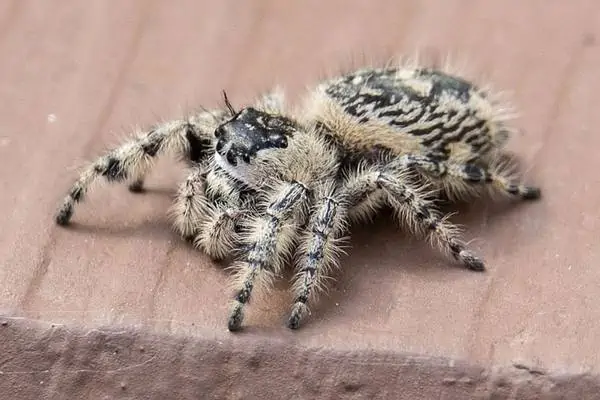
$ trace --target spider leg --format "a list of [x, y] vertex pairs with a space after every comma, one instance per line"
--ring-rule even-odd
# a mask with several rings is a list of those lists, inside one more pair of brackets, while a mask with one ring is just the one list
[[198, 231], [199, 223], [207, 212], [210, 205], [203, 188], [206, 178], [204, 169], [200, 166], [194, 166], [186, 179], [179, 187], [172, 207], [170, 213], [174, 221], [174, 226], [178, 233], [184, 238], [189, 241], [193, 240]]
[[385, 202], [391, 206], [402, 220], [408, 222], [412, 229], [427, 232], [431, 238], [436, 240], [441, 248], [472, 270], [482, 271], [485, 264], [467, 250], [456, 234], [457, 229], [443, 218], [423, 189], [420, 189], [402, 160], [396, 159], [389, 162], [385, 160], [369, 165], [364, 164], [359, 167], [343, 181], [337, 191], [321, 197], [312, 212], [306, 234], [302, 240], [298, 271], [294, 285], [295, 300], [288, 322], [288, 328], [297, 329], [308, 312], [307, 304], [314, 295], [315, 289], [321, 289], [327, 271], [336, 263], [340, 240], [349, 219], [367, 218]]
[[249, 205], [243, 204], [241, 197], [244, 190], [237, 185], [222, 170], [215, 168], [209, 168], [208, 174], [201, 166], [196, 166], [180, 187], [171, 213], [174, 218], [175, 227], [182, 236], [215, 260], [220, 260], [230, 255], [239, 241], [238, 230], [241, 214], [241, 208], [247, 209]]
[[295, 301], [288, 320], [288, 327], [292, 329], [299, 328], [301, 321], [308, 313], [307, 303], [315, 293], [315, 289], [322, 289], [323, 281], [328, 271], [336, 264], [340, 250], [340, 238], [346, 227], [346, 217], [348, 209], [343, 200], [343, 194], [329, 193], [318, 200], [312, 212], [306, 233], [302, 239], [297, 267], [298, 271], [296, 275], [293, 290], [295, 294]]
[[451, 254], [453, 258], [459, 261], [467, 268], [476, 271], [485, 271], [484, 263], [467, 249], [459, 237], [457, 227], [443, 218], [432, 201], [422, 189], [417, 186], [408, 174], [408, 170], [401, 168], [396, 168], [395, 162], [391, 162], [390, 168], [382, 165], [379, 169], [364, 176], [367, 181], [371, 180], [387, 194], [389, 204], [393, 207], [398, 216], [418, 231], [425, 231], [431, 240], [435, 241], [444, 252]]
[[177, 155], [183, 158], [198, 162], [206, 158], [212, 148], [214, 130], [218, 123], [221, 114], [205, 112], [191, 118], [167, 122], [139, 135], [105, 154], [87, 166], [72, 186], [55, 216], [56, 224], [67, 225], [73, 214], [75, 203], [81, 202], [91, 185], [102, 176], [110, 182], [121, 182], [127, 180], [131, 182], [130, 189], [134, 191], [142, 190], [143, 180], [157, 156], [168, 153]]
[[472, 185], [489, 185], [494, 189], [513, 197], [517, 197], [523, 200], [531, 200], [538, 199], [541, 195], [541, 190], [537, 187], [524, 185], [519, 183], [506, 172], [499, 169], [495, 171], [491, 169], [482, 167], [473, 163], [461, 163], [450, 161], [441, 161], [429, 156], [405, 155], [401, 159], [407, 168], [417, 168], [424, 173], [433, 177], [442, 179], [444, 184], [453, 192], [460, 194], [473, 190]]
[[301, 211], [307, 200], [308, 187], [298, 182], [285, 182], [275, 189], [263, 214], [248, 223], [248, 233], [246, 252], [241, 261], [237, 264], [236, 295], [228, 323], [228, 330], [233, 331], [240, 330], [243, 320], [243, 309], [250, 297], [253, 289], [257, 283], [267, 283], [281, 268], [289, 252], [296, 235], [296, 228], [295, 224]]
[[476, 271], [481, 271], [485, 270], [484, 263], [467, 249], [459, 237], [457, 227], [450, 223], [442, 216], [425, 190], [421, 188], [405, 166], [402, 160], [397, 159], [390, 162], [381, 161], [380, 163], [363, 168], [353, 176], [348, 179], [345, 185], [351, 204], [357, 201], [353, 198], [362, 198], [367, 194], [382, 190], [387, 198], [387, 202], [394, 210], [400, 220], [405, 222], [414, 230], [426, 233], [430, 239], [437, 243], [440, 248], [469, 269]]
[[388, 164], [384, 161], [376, 165], [361, 166], [352, 174], [345, 179], [337, 191], [322, 197], [317, 203], [311, 216], [309, 224], [301, 245], [299, 268], [294, 285], [295, 300], [288, 322], [288, 328], [297, 329], [308, 312], [307, 304], [314, 295], [315, 289], [321, 289], [323, 279], [330, 268], [336, 263], [339, 250], [339, 243], [341, 236], [345, 230], [348, 219], [367, 218], [381, 205], [382, 199], [392, 206], [399, 216], [417, 230], [428, 232], [431, 238], [437, 240], [439, 246], [470, 269], [480, 271], [484, 269], [484, 264], [466, 249], [456, 234], [456, 228], [441, 217], [433, 203], [408, 175], [408, 171], [402, 161], [397, 159]]

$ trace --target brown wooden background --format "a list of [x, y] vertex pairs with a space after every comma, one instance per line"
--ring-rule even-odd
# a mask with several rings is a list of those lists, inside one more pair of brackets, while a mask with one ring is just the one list
[[[600, 367], [600, 305], [598, 156], [600, 116], [600, 3], [594, 0], [468, 1], [315, 1], [73, 1], [6, 0], [0, 3], [0, 299], [5, 335], [0, 334], [0, 388], [23, 398], [65, 398], [142, 397], [146, 388], [155, 396], [237, 398], [286, 393], [306, 398], [313, 395], [406, 398], [516, 393], [524, 396], [539, 391], [583, 393]], [[456, 220], [467, 225], [466, 236], [489, 264], [489, 272], [478, 276], [453, 267], [424, 243], [410, 239], [383, 218], [372, 226], [354, 232], [353, 245], [329, 297], [325, 297], [303, 330], [292, 333], [283, 327], [290, 300], [285, 282], [279, 285], [271, 302], [253, 302], [244, 334], [232, 336], [226, 331], [227, 273], [171, 233], [165, 211], [183, 170], [166, 161], [148, 181], [149, 193], [138, 197], [119, 186], [95, 190], [76, 213], [72, 229], [55, 227], [52, 216], [80, 165], [123, 137], [135, 125], [147, 125], [159, 118], [174, 118], [198, 105], [215, 106], [223, 88], [238, 105], [272, 84], [282, 84], [293, 98], [322, 75], [357, 64], [420, 51], [433, 60], [449, 54], [497, 88], [509, 90], [521, 114], [511, 148], [519, 154], [529, 180], [544, 188], [543, 201], [505, 210], [484, 202], [463, 210]], [[584, 374], [569, 381], [564, 374]]]

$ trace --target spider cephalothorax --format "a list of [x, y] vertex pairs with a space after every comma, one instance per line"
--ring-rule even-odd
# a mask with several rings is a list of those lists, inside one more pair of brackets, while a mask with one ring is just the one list
[[216, 128], [215, 133], [217, 140], [215, 151], [215, 160], [217, 164], [232, 175], [250, 185], [255, 186], [256, 182], [252, 182], [252, 177], [249, 173], [250, 164], [257, 164], [257, 158], [262, 158], [268, 153], [282, 149], [287, 149], [289, 141], [298, 130], [297, 124], [286, 116], [270, 114], [252, 107], [248, 107], [235, 114], [232, 119], [225, 122]]
[[225, 158], [229, 164], [236, 166], [239, 159], [248, 164], [256, 156], [257, 152], [267, 149], [286, 148], [288, 143], [288, 137], [292, 136], [296, 130], [295, 124], [287, 118], [277, 115], [273, 116], [253, 108], [246, 108], [241, 111], [231, 120], [219, 126], [214, 133], [217, 138], [216, 152]]
[[500, 167], [501, 150], [510, 132], [508, 109], [494, 99], [491, 93], [445, 71], [404, 66], [377, 69], [362, 69], [323, 82], [312, 91], [297, 111], [287, 110], [279, 90], [261, 97], [255, 104], [236, 111], [227, 100], [225, 109], [206, 111], [186, 119], [168, 122], [158, 126], [100, 157], [84, 170], [69, 192], [56, 216], [56, 222], [65, 226], [72, 216], [74, 204], [81, 201], [95, 178], [104, 177], [110, 181], [130, 181], [132, 190], [140, 190], [154, 158], [169, 152], [188, 160], [191, 175], [180, 185], [172, 211], [175, 226], [179, 233], [214, 259], [233, 258], [236, 272], [235, 291], [228, 327], [233, 331], [242, 328], [244, 306], [257, 288], [266, 289], [288, 263], [293, 262], [296, 272], [293, 288], [295, 299], [288, 322], [289, 328], [298, 328], [308, 311], [308, 305], [322, 286], [331, 267], [337, 264], [341, 239], [347, 236], [350, 222], [368, 219], [386, 205], [390, 208], [401, 225], [413, 232], [428, 236], [439, 248], [470, 270], [484, 271], [484, 263], [466, 248], [457, 231], [435, 204], [441, 198], [457, 199], [479, 194], [485, 189], [492, 193], [523, 199], [534, 199], [540, 196], [539, 189], [521, 184]]

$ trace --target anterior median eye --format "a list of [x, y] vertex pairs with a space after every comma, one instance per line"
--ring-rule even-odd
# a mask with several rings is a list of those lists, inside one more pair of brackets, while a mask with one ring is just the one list
[[236, 166], [237, 164], [237, 160], [234, 154], [230, 151], [228, 151], [226, 157], [227, 160], [232, 166]]

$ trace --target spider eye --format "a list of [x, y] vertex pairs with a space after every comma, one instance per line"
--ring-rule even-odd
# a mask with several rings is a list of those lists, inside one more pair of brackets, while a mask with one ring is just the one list
[[217, 127], [214, 133], [214, 136], [217, 138], [219, 138], [225, 134], [225, 131], [222, 125], [221, 125]]
[[226, 158], [229, 164], [230, 164], [233, 166], [237, 166], [237, 160], [235, 156], [236, 155], [232, 153], [234, 152], [228, 151], [226, 155]]
[[270, 143], [274, 146], [280, 148], [287, 148], [288, 146], [288, 140], [286, 136], [278, 134], [272, 134], [269, 138]]
[[223, 148], [225, 144], [225, 142], [222, 138], [217, 141], [216, 148], [215, 150], [218, 152], [220, 152]]

